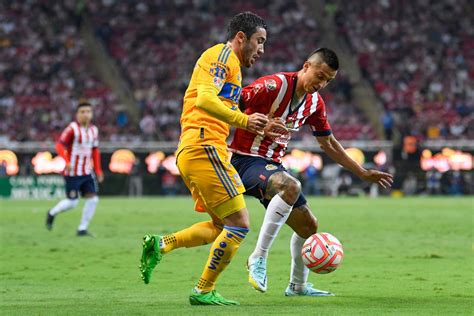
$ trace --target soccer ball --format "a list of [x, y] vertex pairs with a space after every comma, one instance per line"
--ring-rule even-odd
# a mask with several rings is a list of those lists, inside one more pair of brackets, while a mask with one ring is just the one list
[[338, 239], [331, 234], [322, 232], [324, 233], [317, 233], [309, 237], [304, 243], [301, 254], [304, 264], [312, 271], [319, 274], [326, 274], [335, 270], [342, 261], [344, 255], [342, 245]]

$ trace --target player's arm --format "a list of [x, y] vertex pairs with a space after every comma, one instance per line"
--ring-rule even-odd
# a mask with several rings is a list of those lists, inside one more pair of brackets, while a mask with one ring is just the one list
[[263, 114], [257, 113], [251, 115], [247, 115], [238, 110], [232, 110], [225, 105], [219, 98], [218, 95], [227, 77], [232, 75], [231, 70], [228, 69], [225, 64], [219, 64], [218, 71], [211, 75], [210, 66], [205, 66], [205, 58], [202, 63], [198, 62], [197, 66], [200, 67], [197, 85], [197, 93], [196, 106], [212, 116], [233, 126], [261, 134], [263, 133], [263, 129], [268, 121], [267, 117]]
[[325, 136], [315, 136], [322, 150], [333, 160], [345, 168], [349, 170], [360, 178], [366, 181], [377, 183], [385, 188], [389, 188], [393, 182], [393, 176], [387, 173], [372, 169], [365, 169], [348, 155], [341, 144], [338, 141], [332, 134]]
[[71, 126], [68, 126], [61, 134], [56, 144], [55, 148], [58, 155], [63, 158], [66, 163], [66, 169], [69, 170], [70, 166], [70, 162], [68, 150], [70, 147], [72, 143], [74, 135], [74, 132]]
[[93, 146], [92, 151], [92, 155], [94, 170], [97, 176], [98, 182], [102, 183], [104, 179], [104, 177], [101, 165], [101, 156], [100, 151], [98, 145], [98, 132], [96, 128], [96, 135]]
[[100, 151], [98, 147], [96, 147], [92, 149], [92, 156], [93, 160], [94, 170], [97, 176], [97, 178], [100, 183], [103, 182], [104, 176], [103, 177], [103, 172], [101, 166], [101, 156]]
[[316, 112], [308, 118], [308, 122], [322, 150], [333, 160], [360, 178], [366, 181], [377, 183], [383, 187], [386, 188], [390, 187], [393, 182], [393, 175], [372, 169], [367, 170], [350, 157], [332, 133], [330, 124], [327, 117], [326, 112], [325, 103], [321, 96], [319, 95], [318, 103]]

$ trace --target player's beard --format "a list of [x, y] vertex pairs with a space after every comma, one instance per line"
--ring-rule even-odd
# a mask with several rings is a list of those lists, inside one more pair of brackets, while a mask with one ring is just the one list
[[243, 54], [245, 58], [244, 59], [244, 66], [248, 68], [250, 68], [252, 65], [251, 60], [254, 54], [253, 52], [254, 50], [250, 42], [251, 41], [247, 41], [245, 45], [244, 44]]

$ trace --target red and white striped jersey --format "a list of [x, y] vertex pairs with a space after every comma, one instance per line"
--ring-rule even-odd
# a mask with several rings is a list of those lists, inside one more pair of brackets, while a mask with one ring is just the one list
[[70, 170], [65, 169], [64, 176], [82, 176], [91, 174], [93, 157], [92, 156], [93, 149], [98, 147], [99, 143], [98, 136], [98, 128], [90, 123], [86, 128], [75, 121], [70, 123], [60, 136], [59, 142], [65, 146], [67, 153], [66, 159], [70, 164]]
[[279, 117], [283, 119], [287, 128], [291, 130], [287, 137], [281, 139], [273, 140], [267, 137], [258, 135], [242, 129], [236, 129], [233, 139], [229, 148], [232, 151], [241, 154], [263, 157], [281, 163], [281, 159], [284, 155], [287, 148], [288, 141], [291, 137], [291, 131], [297, 131], [304, 125], [309, 125], [315, 136], [327, 136], [331, 134], [331, 128], [327, 118], [325, 104], [319, 93], [307, 94], [299, 105], [292, 111], [290, 106], [295, 93], [297, 78], [297, 72], [291, 72], [289, 73], [279, 73], [260, 78], [251, 84], [243, 88], [241, 102], [244, 112], [249, 115], [253, 113], [260, 113], [268, 115], [269, 118], [275, 117]]

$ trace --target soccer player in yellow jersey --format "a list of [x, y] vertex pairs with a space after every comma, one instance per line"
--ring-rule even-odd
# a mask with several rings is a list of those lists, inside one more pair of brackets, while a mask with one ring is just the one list
[[247, 115], [240, 111], [238, 105], [241, 92], [241, 65], [250, 68], [264, 52], [264, 44], [266, 40], [266, 25], [263, 19], [249, 11], [233, 16], [228, 26], [227, 43], [216, 45], [206, 50], [197, 61], [188, 88], [185, 93], [181, 121], [182, 131], [178, 148], [176, 152], [178, 168], [184, 181], [192, 193], [196, 210], [209, 213], [211, 221], [201, 222], [178, 232], [164, 236], [154, 235], [145, 235], [140, 269], [145, 283], [149, 283], [152, 271], [166, 253], [181, 247], [195, 247], [213, 242], [207, 262], [199, 281], [191, 293], [189, 300], [192, 305], [238, 305], [238, 302], [225, 299], [215, 291], [215, 284], [220, 274], [229, 264], [249, 230], [249, 216], [242, 193], [245, 191], [238, 173], [230, 163], [226, 142], [231, 125], [261, 135], [269, 119], [264, 115], [259, 113]]

